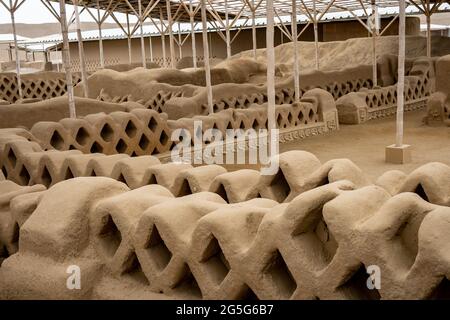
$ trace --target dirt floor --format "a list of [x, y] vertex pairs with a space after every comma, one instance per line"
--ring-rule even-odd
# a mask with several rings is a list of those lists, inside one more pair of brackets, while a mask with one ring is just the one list
[[385, 162], [385, 146], [395, 143], [395, 117], [373, 120], [361, 125], [341, 125], [339, 131], [294, 142], [280, 145], [280, 152], [292, 150], [305, 150], [313, 153], [323, 162], [333, 159], [342, 158], [348, 158], [361, 168], [372, 181], [388, 170], [400, 170], [407, 173], [428, 162], [440, 162], [450, 165], [450, 127], [443, 126], [439, 127], [431, 127], [422, 123], [422, 119], [425, 115], [425, 110], [405, 113], [404, 143], [412, 145], [412, 163], [401, 165], [389, 164]]

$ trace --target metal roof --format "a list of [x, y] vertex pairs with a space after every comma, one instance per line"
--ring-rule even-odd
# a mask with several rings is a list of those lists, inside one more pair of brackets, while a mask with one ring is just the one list
[[[326, 12], [333, 12], [361, 10], [365, 11], [371, 6], [372, 0], [298, 0], [297, 5], [300, 13], [308, 13], [320, 15]], [[205, 0], [206, 6], [211, 9], [212, 7], [222, 19], [227, 11], [230, 18], [237, 16], [241, 16], [244, 18], [250, 18], [252, 14], [251, 6], [255, 8], [256, 17], [266, 17], [266, 12], [264, 0]], [[139, 12], [138, 5], [138, 0], [98, 0], [101, 9], [134, 15]], [[150, 15], [154, 18], [160, 18], [160, 7], [162, 10], [164, 19], [167, 19], [166, 8], [166, 0], [141, 0], [143, 9], [149, 6], [155, 6]], [[280, 15], [290, 15], [292, 11], [292, 0], [273, 0], [273, 5], [276, 12]], [[173, 17], [183, 2], [188, 6], [191, 1], [194, 9], [200, 6], [202, 0], [170, 0], [170, 4]], [[375, 3], [378, 8], [398, 7], [398, 0], [376, 0]], [[97, 9], [97, 0], [78, 0], [79, 4], [83, 3], [87, 7]], [[184, 10], [177, 21], [188, 22], [190, 17], [185, 10]], [[436, 1], [430, 0], [431, 4], [438, 2], [450, 2], [449, 0]], [[411, 4], [413, 1], [419, 4], [421, 0], [405, 0]], [[201, 19], [199, 10], [195, 17], [197, 21]], [[210, 13], [208, 13], [209, 20], [214, 20], [214, 16]], [[67, 0], [66, 3], [73, 4], [73, 0]], [[55, 2], [60, 2], [57, 0], [49, 0]]]
[[[38, 50], [42, 50], [42, 45], [46, 48], [62, 42], [62, 38], [61, 33], [32, 39], [27, 39], [27, 48]], [[362, 18], [366, 16], [365, 10], [359, 9], [351, 13], [348, 11], [331, 11], [323, 15], [321, 22], [341, 20], [352, 20], [356, 17]], [[112, 29], [102, 29], [102, 36], [104, 40], [110, 39], [124, 39], [127, 37], [119, 27]], [[378, 9], [379, 15], [382, 17], [394, 16], [398, 14], [398, 6], [392, 7], [382, 7]], [[86, 41], [94, 41], [99, 39], [99, 34], [98, 30], [82, 31], [82, 38]], [[155, 26], [147, 24], [143, 26], [143, 33], [145, 37], [161, 35]], [[173, 28], [174, 35], [178, 33], [178, 26], [180, 26], [180, 33], [184, 34], [190, 32], [190, 24], [186, 23], [174, 23]], [[237, 20], [233, 27], [234, 29], [241, 28], [251, 28], [251, 21], [247, 19], [242, 18]], [[420, 14], [419, 9], [414, 6], [410, 5], [406, 9], [406, 13], [410, 15], [415, 15]], [[258, 27], [262, 27], [266, 25], [267, 21], [265, 17], [259, 17], [255, 19], [255, 23]], [[305, 14], [298, 14], [297, 19], [298, 23], [308, 23], [309, 17]], [[280, 15], [280, 19], [276, 19], [276, 22], [283, 21], [283, 23], [291, 23], [291, 15]], [[77, 41], [77, 36], [76, 32], [69, 32], [69, 41], [73, 42]], [[450, 4], [445, 3], [440, 7], [439, 11], [450, 11]], [[208, 31], [217, 31], [217, 26], [208, 22]], [[195, 32], [201, 32], [201, 24], [197, 23], [194, 27]], [[140, 33], [135, 33], [132, 37], [139, 37]]]
[[[98, 0], [99, 9], [109, 11], [109, 10], [120, 13], [133, 15], [137, 16], [139, 11], [138, 0]], [[153, 8], [148, 15], [159, 20], [162, 14], [163, 20], [167, 20], [166, 0], [141, 0], [142, 8], [143, 12], [147, 8]], [[171, 13], [172, 17], [177, 16], [177, 21], [184, 22], [189, 22], [190, 20], [189, 14], [184, 9], [180, 1], [174, 0], [170, 2]], [[91, 9], [97, 9], [97, 0], [78, 0], [79, 5], [85, 6]], [[200, 2], [198, 1], [193, 1], [193, 10], [197, 12], [195, 15], [194, 20], [201, 21], [201, 17], [200, 10], [196, 11], [196, 8]], [[207, 13], [209, 21], [214, 19], [211, 13]], [[73, 5], [74, 1], [72, 0], [66, 0], [66, 3]], [[225, 15], [223, 12], [219, 14], [223, 19]], [[59, 3], [59, 0], [50, 0], [50, 1]], [[188, 0], [184, 3], [189, 6]], [[235, 16], [229, 14], [230, 18]]]

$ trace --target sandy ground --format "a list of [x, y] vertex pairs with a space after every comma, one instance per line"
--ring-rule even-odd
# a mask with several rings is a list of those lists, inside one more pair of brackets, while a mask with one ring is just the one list
[[400, 170], [407, 173], [428, 162], [440, 162], [450, 165], [450, 127], [430, 127], [422, 123], [422, 119], [425, 115], [425, 110], [405, 113], [404, 143], [410, 144], [413, 148], [411, 164], [398, 165], [385, 163], [385, 147], [395, 142], [395, 117], [369, 121], [361, 125], [341, 125], [339, 131], [294, 142], [280, 145], [280, 152], [292, 150], [305, 150], [313, 153], [323, 162], [333, 159], [342, 158], [348, 158], [358, 165], [372, 181], [388, 170]]

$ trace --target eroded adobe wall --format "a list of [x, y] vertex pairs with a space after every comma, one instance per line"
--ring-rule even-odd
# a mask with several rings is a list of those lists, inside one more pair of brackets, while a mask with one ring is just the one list
[[[397, 104], [397, 85], [393, 84], [388, 86], [369, 89], [363, 89], [358, 92], [354, 92], [344, 95], [336, 101], [339, 117], [339, 122], [345, 124], [358, 124], [373, 119], [390, 116], [396, 114]], [[434, 61], [426, 58], [420, 58], [411, 63], [408, 69], [407, 75], [405, 76], [404, 109], [406, 111], [417, 110], [425, 107], [430, 96], [434, 90], [436, 80], [435, 75]]]
[[[1, 234], [6, 258], [0, 266], [1, 291], [6, 298], [110, 298], [107, 288], [115, 287], [116, 298], [135, 296], [153, 299], [155, 293], [162, 293], [172, 298], [211, 299], [424, 299], [449, 297], [450, 262], [448, 258], [448, 236], [450, 228], [450, 167], [439, 163], [428, 163], [408, 175], [396, 171], [388, 171], [373, 184], [366, 180], [363, 173], [349, 159], [333, 160], [323, 164], [312, 154], [300, 151], [280, 154], [280, 170], [272, 176], [261, 176], [248, 170], [227, 173], [215, 166], [186, 168], [178, 173], [179, 186], [188, 186], [179, 198], [159, 182], [131, 190], [124, 184], [109, 178], [95, 177], [78, 178], [59, 183], [47, 191], [16, 186], [7, 181], [0, 182], [3, 203], [1, 211], [3, 230], [10, 230]], [[67, 268], [70, 264], [80, 266], [83, 277], [81, 290], [66, 290]], [[367, 266], [379, 266], [382, 278], [380, 290], [367, 290]], [[233, 200], [234, 194], [242, 194], [243, 184], [250, 196]]]
[[438, 125], [445, 124], [450, 127], [450, 87], [448, 79], [448, 75], [450, 70], [450, 56], [448, 55], [437, 59], [436, 64], [436, 91], [430, 97], [427, 104], [427, 115], [425, 119], [426, 123], [430, 125]]
[[[139, 108], [126, 112], [119, 112], [91, 114], [81, 119], [64, 119], [58, 122], [41, 122], [34, 125], [30, 131], [22, 129], [0, 129], [0, 167], [5, 177], [21, 185], [32, 185], [38, 183], [48, 186], [72, 177], [97, 175], [110, 176], [116, 165], [124, 158], [130, 159], [142, 155], [161, 155], [168, 154], [178, 142], [171, 140], [172, 133], [178, 129], [185, 130], [193, 137], [197, 135], [194, 126], [194, 121], [202, 121], [202, 136], [209, 129], [214, 128], [220, 131], [225, 138], [227, 129], [259, 130], [267, 128], [267, 108], [256, 105], [247, 109], [229, 109], [207, 116], [198, 116], [167, 121], [167, 116], [152, 110]], [[320, 89], [314, 89], [307, 92], [299, 103], [277, 106], [275, 118], [280, 129], [280, 141], [284, 142], [330, 132], [339, 128], [334, 100], [330, 94]]]
[[[23, 99], [38, 99], [43, 100], [62, 96], [67, 92], [65, 76], [63, 73], [49, 72], [40, 72], [33, 74], [26, 74], [21, 76], [22, 84]], [[20, 99], [16, 75], [13, 73], [0, 73], [0, 100], [4, 100], [10, 103], [14, 103]], [[78, 74], [74, 74], [73, 76], [75, 84], [79, 82], [81, 78]]]

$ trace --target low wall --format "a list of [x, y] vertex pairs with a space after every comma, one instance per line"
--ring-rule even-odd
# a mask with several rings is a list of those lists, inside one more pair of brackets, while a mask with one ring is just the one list
[[[67, 92], [65, 76], [65, 73], [47, 72], [40, 72], [38, 73], [21, 75], [23, 99], [39, 99], [44, 100], [62, 96]], [[13, 73], [0, 73], [0, 100], [4, 100], [13, 103], [20, 99], [16, 75]], [[73, 79], [75, 85], [82, 80], [79, 74], [73, 74]]]
[[[176, 143], [171, 140], [172, 132], [177, 129], [184, 129], [189, 131], [192, 137], [198, 133], [194, 132], [194, 121], [201, 120], [203, 133], [210, 128], [216, 128], [225, 136], [227, 129], [252, 129], [256, 130], [267, 128], [267, 109], [258, 105], [252, 108], [239, 110], [227, 110], [207, 116], [197, 116], [193, 118], [184, 118], [177, 120], [167, 120], [166, 116], [155, 111], [146, 109], [135, 109], [128, 112], [113, 112], [108, 115], [103, 113], [89, 115], [82, 119], [64, 119], [58, 122], [38, 122], [30, 131], [22, 130], [19, 137], [14, 129], [5, 129], [0, 132], [0, 167], [6, 178], [23, 185], [41, 183], [48, 186], [72, 176], [78, 176], [73, 172], [69, 174], [64, 166], [64, 162], [70, 155], [85, 154], [85, 160], [94, 153], [119, 156], [111, 158], [111, 167], [122, 156], [163, 155], [171, 150]], [[320, 89], [313, 89], [305, 94], [299, 104], [277, 106], [275, 118], [280, 129], [280, 141], [284, 142], [324, 133], [338, 129], [337, 114], [334, 101], [330, 94]], [[93, 173], [82, 170], [81, 175], [90, 175]]]
[[[390, 116], [395, 114], [397, 109], [397, 84], [379, 88], [375, 88], [347, 94], [343, 96], [336, 101], [339, 117], [339, 122], [343, 124], [358, 124], [373, 119]], [[434, 88], [435, 79], [433, 61], [424, 58], [415, 60], [405, 79], [404, 104], [404, 110], [407, 111], [424, 108]]]

